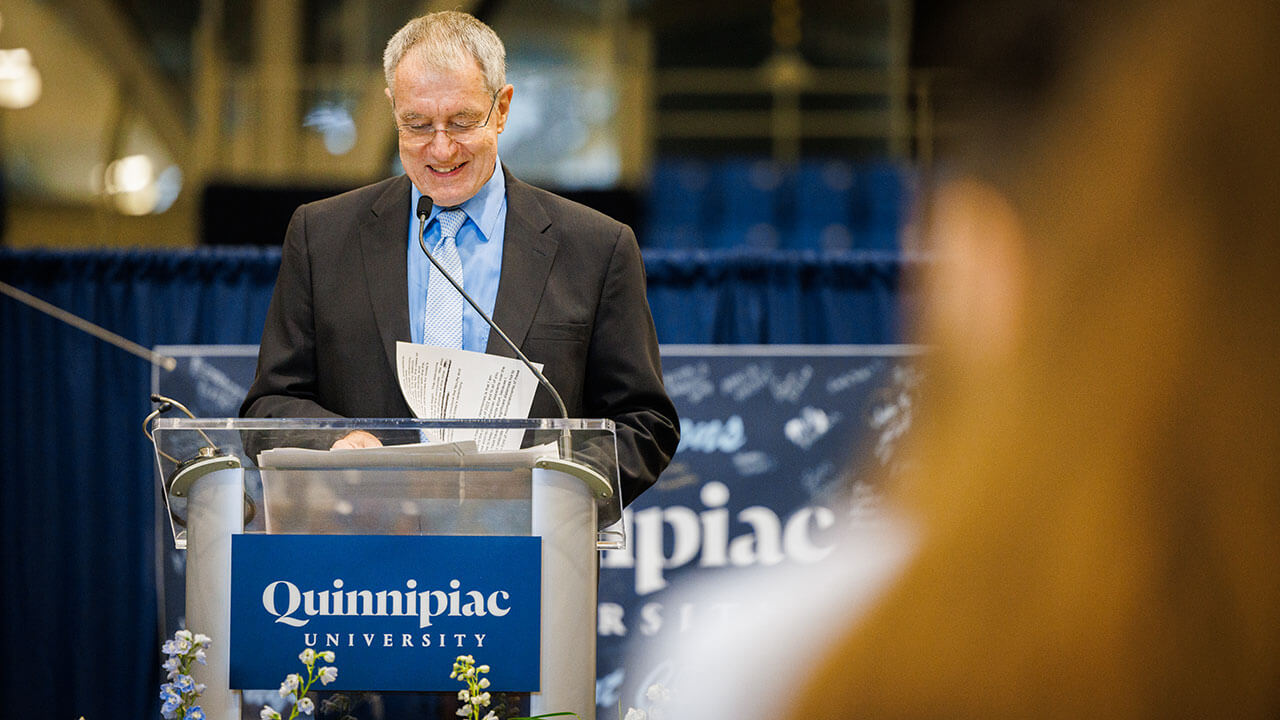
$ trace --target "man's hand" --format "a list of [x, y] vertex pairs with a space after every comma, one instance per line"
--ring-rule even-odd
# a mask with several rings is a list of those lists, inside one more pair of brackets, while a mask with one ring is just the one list
[[333, 444], [331, 449], [347, 449], [380, 447], [382, 444], [379, 439], [367, 432], [362, 430], [356, 430], [339, 439]]

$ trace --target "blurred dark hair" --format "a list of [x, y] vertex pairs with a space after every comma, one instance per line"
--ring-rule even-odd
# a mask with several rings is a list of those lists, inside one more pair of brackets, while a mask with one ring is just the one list
[[[1080, 55], [1090, 38], [1123, 16], [1120, 6], [1131, 12], [1137, 3], [1111, 3], [1076, 0], [925, 0], [915, 3], [910, 62], [913, 69], [930, 73], [931, 108], [936, 129], [935, 150], [944, 167], [959, 168], [996, 179], [1019, 165], [1023, 153], [1036, 144], [1047, 106], [1079, 67]], [[999, 153], [991, 145], [999, 138]]]
[[[890, 501], [919, 533], [916, 553], [871, 611], [848, 617], [836, 648], [813, 664], [788, 709], [794, 720], [849, 717], [1081, 718], [1280, 717], [1280, 447], [1280, 247], [1275, 238], [1280, 222], [1280, 91], [1275, 66], [1280, 7], [1274, 0], [1164, 0], [1098, 12], [1078, 4], [978, 3], [942, 22], [961, 47], [940, 53], [964, 74], [965, 91], [943, 103], [969, 123], [957, 137], [962, 177], [937, 195], [941, 205], [959, 188], [977, 187], [1002, 202], [971, 203], [969, 215], [940, 214], [934, 229], [963, 248], [992, 249], [983, 219], [1011, 207], [1021, 292], [1011, 299], [1019, 311], [1008, 346], [967, 358], [966, 326], [933, 342], [913, 442], [919, 460]], [[952, 281], [965, 286], [997, 283], [1004, 268], [983, 256]]]

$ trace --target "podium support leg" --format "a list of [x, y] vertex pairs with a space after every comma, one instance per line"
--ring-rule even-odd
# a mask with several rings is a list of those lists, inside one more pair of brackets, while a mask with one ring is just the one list
[[210, 635], [212, 641], [207, 651], [207, 665], [195, 664], [192, 674], [196, 681], [207, 686], [199, 701], [208, 720], [241, 720], [241, 693], [229, 689], [230, 602], [231, 566], [231, 536], [243, 532], [244, 495], [243, 470], [237, 467], [211, 472], [200, 478], [192, 485], [187, 506], [186, 627], [192, 631]]
[[596, 676], [596, 611], [598, 581], [596, 547], [596, 504], [588, 488], [580, 479], [556, 470], [535, 468], [533, 472], [532, 533], [542, 538], [542, 590], [540, 676], [541, 691], [531, 696], [531, 714], [571, 711], [584, 720], [593, 720], [596, 716], [595, 680]]

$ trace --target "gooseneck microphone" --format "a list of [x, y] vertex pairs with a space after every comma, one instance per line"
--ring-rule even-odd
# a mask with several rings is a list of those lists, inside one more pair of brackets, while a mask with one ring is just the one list
[[[416, 212], [419, 222], [417, 235], [421, 249], [434, 268], [446, 279], [501, 339], [533, 373], [541, 385], [550, 393], [557, 405], [563, 419], [569, 420], [567, 409], [558, 391], [509, 337], [462, 287], [458, 282], [432, 255], [428, 249], [424, 237], [425, 227], [433, 205], [432, 198], [422, 194], [417, 204]], [[572, 442], [568, 427], [561, 430], [559, 449], [561, 458], [565, 460], [573, 460]]]

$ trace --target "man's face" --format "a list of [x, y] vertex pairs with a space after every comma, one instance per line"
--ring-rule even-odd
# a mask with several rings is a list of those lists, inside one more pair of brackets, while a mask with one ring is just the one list
[[[410, 50], [395, 70], [395, 92], [388, 91], [399, 132], [399, 152], [406, 173], [417, 188], [438, 206], [456, 206], [474, 196], [493, 174], [497, 156], [497, 137], [504, 129], [514, 87], [507, 85], [494, 96], [486, 91], [483, 76], [474, 59], [468, 58], [458, 69], [448, 70], [431, 67], [421, 58], [421, 53]], [[478, 125], [485, 122], [487, 116], [489, 122], [462, 140], [451, 137], [445, 129]]]

